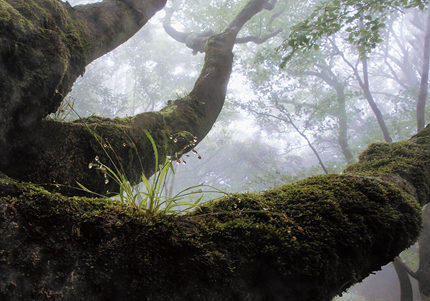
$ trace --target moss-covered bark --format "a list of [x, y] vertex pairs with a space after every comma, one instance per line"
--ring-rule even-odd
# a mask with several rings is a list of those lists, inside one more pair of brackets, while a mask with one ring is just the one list
[[[268, 0], [252, 0], [243, 9], [223, 33], [207, 38], [205, 63], [193, 89], [188, 96], [169, 102], [167, 106], [160, 111], [140, 114], [131, 118], [110, 120], [106, 118], [93, 117], [75, 122], [40, 121], [37, 127], [31, 122], [31, 129], [24, 133], [20, 130], [0, 130], [0, 132], [7, 132], [0, 146], [0, 170], [14, 178], [26, 181], [49, 184], [59, 184], [69, 186], [76, 186], [75, 181], [83, 183], [91, 190], [102, 194], [109, 190], [118, 191], [113, 180], [105, 186], [103, 177], [94, 176], [95, 171], [88, 170], [88, 164], [98, 155], [104, 163], [110, 165], [117, 162], [124, 169], [130, 181], [136, 182], [143, 171], [148, 177], [154, 169], [154, 156], [151, 145], [142, 130], [148, 130], [155, 140], [161, 156], [177, 151], [180, 147], [172, 148], [169, 137], [180, 132], [188, 132], [197, 137], [199, 141], [205, 137], [218, 117], [224, 103], [228, 83], [232, 68], [232, 50], [237, 35], [245, 23], [254, 15], [262, 10]], [[80, 36], [87, 36], [84, 40], [91, 44], [86, 47], [81, 46], [85, 63], [123, 41], [125, 37], [136, 29], [138, 25], [121, 25], [122, 30], [116, 30], [115, 21], [122, 20], [116, 13], [112, 13], [111, 20], [106, 14], [113, 9], [112, 4], [121, 6], [121, 2], [107, 1], [87, 8], [67, 8], [71, 11], [66, 16], [78, 24], [84, 24], [84, 29]], [[100, 143], [93, 137], [94, 132], [111, 143], [114, 160], [108, 159], [105, 155], [103, 146], [104, 142]], [[5, 95], [0, 97], [5, 107], [15, 109], [9, 100], [11, 95]], [[137, 13], [133, 4], [131, 12], [124, 8], [124, 24], [127, 24], [127, 14]], [[58, 88], [60, 93], [55, 93], [53, 87], [50, 96], [60, 97], [64, 91]], [[13, 118], [18, 125], [24, 125], [23, 118], [29, 118], [23, 115], [20, 119]], [[48, 95], [43, 95], [36, 100], [44, 104]], [[93, 28], [97, 22], [101, 22], [101, 33]], [[37, 108], [38, 118], [52, 111], [45, 110], [44, 114]], [[56, 0], [37, 0], [43, 3], [57, 3]], [[106, 23], [108, 19], [111, 23], [108, 28], [115, 31], [110, 35]], [[155, 0], [146, 0], [157, 8]], [[33, 68], [33, 74], [40, 74], [38, 69]], [[105, 35], [116, 37], [107, 41]], [[96, 14], [101, 8], [107, 11]], [[5, 122], [3, 126], [8, 127], [10, 122]], [[123, 147], [124, 143], [133, 147]], [[103, 17], [101, 21], [94, 16]]]
[[[415, 242], [420, 232], [421, 224], [421, 205], [428, 202], [430, 127], [408, 141], [390, 144], [373, 144], [361, 155], [358, 163], [348, 168], [348, 172], [359, 170], [362, 175], [320, 175], [290, 184], [277, 187], [259, 194], [232, 194], [222, 199], [211, 202], [197, 211], [185, 216], [150, 216], [134, 211], [115, 201], [62, 196], [36, 187], [19, 184], [4, 176], [0, 182], [0, 297], [9, 300], [131, 300], [328, 300], [389, 262], [403, 250]], [[377, 149], [382, 147], [390, 159], [383, 161]]]
[[110, 120], [95, 116], [75, 122], [65, 123], [41, 120], [43, 116], [53, 111], [87, 63], [126, 40], [166, 1], [111, 1], [74, 8], [55, 0], [0, 1], [0, 94], [0, 170], [17, 179], [57, 186], [62, 189], [49, 192], [37, 185], [18, 182], [4, 175], [0, 177], [0, 299], [9, 300], [321, 300], [327, 300], [388, 262], [417, 239], [421, 226], [420, 207], [429, 201], [430, 129], [424, 130], [409, 141], [392, 144], [374, 144], [360, 156], [360, 161], [347, 168], [344, 175], [317, 176], [289, 185], [280, 186], [259, 194], [234, 194], [203, 206], [200, 210], [186, 216], [146, 215], [128, 208], [116, 201], [65, 196], [58, 192], [72, 194], [66, 187], [78, 181], [94, 191], [105, 193], [107, 189], [115, 190], [115, 186], [105, 185], [103, 175], [88, 165], [96, 157], [105, 164], [116, 164], [124, 169], [130, 180], [136, 181], [142, 171], [150, 175], [154, 164], [152, 147], [143, 130], [148, 130], [154, 138], [161, 157], [176, 150], [177, 144], [171, 147], [169, 135], [186, 130], [201, 139], [207, 134], [222, 108], [232, 65], [232, 46], [241, 27], [267, 4], [268, 0], [251, 0], [223, 33], [207, 39], [205, 64], [192, 92], [188, 96], [171, 102], [161, 111], [142, 114], [131, 118]]
[[67, 3], [56, 0], [28, 0], [24, 1], [8, 0], [0, 0], [0, 170], [6, 170], [15, 152], [23, 150], [32, 142], [38, 124], [42, 118], [55, 111], [78, 77], [84, 73], [86, 65], [98, 57], [110, 51], [128, 39], [138, 30], [159, 10], [165, 5], [166, 0], [116, 1], [108, 1], [89, 5], [72, 7]]

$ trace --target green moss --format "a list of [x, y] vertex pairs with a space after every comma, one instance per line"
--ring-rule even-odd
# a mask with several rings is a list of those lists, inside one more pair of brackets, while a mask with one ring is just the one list
[[35, 185], [31, 183], [20, 182], [13, 179], [7, 176], [0, 172], [0, 197], [13, 196], [17, 196], [26, 193], [41, 191], [45, 191], [44, 189], [37, 185]]
[[[0, 22], [6, 22], [10, 20], [11, 16], [6, 10], [1, 7], [0, 6], [1, 11], [0, 9]], [[0, 3], [1, 6], [3, 4], [1, 3]]]
[[[418, 235], [420, 227], [420, 210], [413, 198], [392, 185], [361, 177], [329, 175], [313, 177], [296, 183], [277, 187], [261, 194], [235, 194], [229, 197], [215, 202], [202, 210], [207, 213], [212, 205], [214, 212], [211, 216], [216, 219], [216, 231], [204, 234], [212, 237], [222, 249], [226, 249], [231, 258], [239, 267], [249, 259], [265, 255], [273, 267], [277, 267], [279, 273], [285, 276], [298, 273], [320, 278], [340, 281], [348, 279], [354, 282], [361, 279], [352, 279], [357, 275], [362, 275], [373, 263], [362, 265], [369, 253], [388, 258], [401, 250], [400, 245], [413, 243], [414, 239], [404, 237], [395, 239], [393, 235], [396, 231]], [[389, 228], [394, 229], [391, 233], [384, 231]]]
[[[393, 185], [362, 177], [329, 175], [314, 177], [288, 185], [280, 186], [259, 194], [233, 194], [220, 200], [214, 201], [188, 216], [148, 216], [133, 210], [116, 201], [75, 197], [71, 198], [41, 190], [0, 198], [0, 216], [1, 226], [0, 246], [3, 251], [0, 297], [10, 301], [12, 295], [23, 300], [43, 300], [54, 297], [58, 300], [115, 300], [120, 298], [130, 300], [277, 300], [327, 300], [389, 261], [401, 251], [415, 241], [420, 229], [420, 209], [412, 198]], [[25, 283], [18, 289], [11, 283]]]
[[386, 177], [390, 175], [397, 175], [406, 180], [415, 188], [419, 203], [423, 205], [429, 202], [430, 190], [430, 141], [428, 138], [428, 131], [426, 130], [412, 137], [411, 141], [406, 141], [388, 144], [389, 143], [376, 143], [369, 145], [367, 149], [359, 155], [359, 162], [350, 165], [343, 171], [346, 173], [367, 176], [382, 177]]
[[202, 127], [206, 118], [205, 103], [198, 100], [196, 96], [191, 94], [184, 97], [182, 97], [172, 102], [164, 108], [159, 112], [165, 121], [165, 124], [170, 126], [168, 130], [172, 133], [176, 133], [187, 129], [192, 132], [192, 134], [197, 136], [200, 140], [204, 138], [200, 133]]
[[412, 142], [418, 144], [425, 145], [430, 145], [430, 125], [427, 125], [425, 129], [414, 135], [410, 140]]
[[73, 123], [100, 124], [107, 122], [118, 125], [129, 125], [131, 120], [131, 117], [126, 117], [122, 118], [118, 117], [113, 118], [113, 119], [95, 115], [91, 115], [91, 116], [80, 119], [73, 121]]
[[[91, 43], [85, 27], [82, 23], [73, 19], [65, 8], [66, 4], [55, 0], [4, 1], [0, 0], [0, 30], [2, 34], [2, 42], [0, 52], [0, 57], [8, 57], [7, 61], [3, 62], [0, 74], [0, 85], [1, 97], [4, 104], [0, 110], [1, 128], [2, 137], [15, 137], [17, 131], [21, 136], [23, 131], [33, 131], [37, 122], [50, 113], [55, 112], [64, 97], [70, 90], [76, 78], [84, 72], [85, 68], [88, 43]], [[6, 156], [14, 151], [2, 146], [1, 156]], [[6, 145], [9, 146], [17, 142], [7, 141]], [[7, 106], [11, 102], [14, 106]], [[23, 124], [27, 125], [23, 129]]]

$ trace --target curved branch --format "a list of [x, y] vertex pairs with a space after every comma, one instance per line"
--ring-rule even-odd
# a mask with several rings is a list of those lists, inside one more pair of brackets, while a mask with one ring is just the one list
[[303, 132], [299, 130], [286, 110], [282, 107], [281, 108], [277, 102], [278, 108], [288, 119], [288, 122], [293, 126], [297, 133], [305, 139], [308, 145], [311, 149], [315, 156], [316, 156], [319, 163], [325, 174], [328, 174], [328, 172], [319, 154], [315, 148], [307, 137], [304, 133], [304, 130]]
[[264, 4], [263, 7], [266, 10], [273, 10], [274, 7], [277, 2], [277, 0], [270, 0], [270, 1]]
[[115, 48], [125, 42], [144, 26], [151, 17], [165, 6], [167, 0], [120, 0], [118, 1], [106, 1], [84, 5], [79, 5], [68, 10], [71, 17], [75, 20], [84, 24], [87, 33], [90, 38], [86, 41], [91, 44], [84, 48], [87, 60], [87, 64]]
[[286, 6], [284, 6], [280, 11], [272, 15], [268, 23], [267, 22], [267, 26], [270, 26], [276, 18], [283, 14], [285, 12], [286, 8]]
[[0, 246], [2, 251], [0, 295], [6, 300], [96, 300], [142, 300], [196, 300], [207, 301], [230, 300], [265, 300], [328, 301], [392, 260], [417, 239], [421, 228], [421, 206], [429, 201], [430, 160], [429, 155], [429, 127], [410, 140], [392, 144], [380, 143], [371, 145], [360, 157], [360, 162], [350, 166], [344, 171], [358, 174], [320, 175], [257, 193], [236, 193], [206, 204], [189, 215], [161, 215], [151, 216], [136, 212], [117, 201], [101, 199], [71, 198], [49, 193], [34, 185], [19, 183], [0, 175]]
[[171, 18], [173, 14], [174, 10], [173, 8], [165, 8], [166, 15], [163, 21], [163, 28], [167, 34], [178, 42], [186, 44], [187, 47], [193, 50], [193, 56], [200, 52], [202, 54], [205, 50], [204, 48], [207, 41], [207, 38], [215, 33], [211, 30], [201, 33], [193, 33], [195, 32], [188, 33], [180, 32], [175, 29], [171, 26]]
[[[165, 8], [166, 16], [163, 22], [163, 26], [167, 34], [180, 43], [185, 43], [187, 47], [193, 50], [193, 55], [205, 52], [205, 45], [208, 40], [208, 36], [212, 35], [215, 33], [211, 30], [201, 33], [193, 33], [195, 32], [187, 33], [178, 31], [171, 26], [171, 19], [174, 9], [172, 8]], [[264, 0], [262, 1], [249, 1], [246, 5], [230, 24], [227, 29], [233, 31], [237, 37], [237, 35], [242, 27], [255, 15], [264, 9], [268, 10], [272, 10], [277, 1], [278, 0], [271, 0], [269, 3], [268, 0]], [[253, 42], [257, 44], [260, 44], [282, 32], [282, 29], [278, 29], [267, 34], [262, 37], [252, 36], [236, 39], [236, 43], [244, 43]]]
[[[249, 11], [257, 13], [268, 0], [251, 0], [234, 21], [235, 29], [227, 28], [225, 32], [210, 37], [206, 45], [205, 63], [193, 89], [188, 96], [172, 101], [160, 111], [140, 114], [132, 118], [117, 119], [111, 120], [99, 117], [91, 117], [75, 122], [65, 122], [43, 121], [40, 127], [28, 137], [24, 137], [12, 150], [1, 170], [14, 178], [41, 183], [58, 183], [70, 186], [76, 186], [75, 181], [82, 183], [88, 188], [96, 192], [104, 194], [108, 191], [118, 191], [118, 185], [113, 181], [105, 185], [103, 176], [96, 170], [89, 170], [88, 165], [97, 156], [105, 164], [113, 168], [114, 163], [122, 168], [130, 181], [135, 183], [140, 181], [142, 172], [149, 176], [154, 172], [154, 156], [151, 145], [143, 130], [148, 130], [156, 142], [160, 157], [181, 150], [185, 145], [173, 145], [168, 136], [180, 132], [188, 132], [198, 137], [199, 141], [205, 137], [215, 122], [223, 106], [228, 83], [232, 68], [232, 51], [240, 25], [251, 17]], [[67, 193], [75, 194], [77, 192], [69, 189]], [[105, 143], [108, 147], [104, 148]]]
[[165, 17], [163, 21], [163, 27], [166, 33], [171, 37], [177, 41], [181, 43], [186, 43], [187, 38], [189, 34], [181, 32], [178, 31], [171, 26], [171, 18], [175, 9], [171, 8], [165, 7], [164, 9], [166, 13]]
[[261, 44], [268, 40], [269, 39], [277, 35], [283, 31], [282, 27], [278, 29], [273, 31], [261, 37], [255, 36], [250, 36], [239, 38], [236, 39], [236, 44], [244, 44], [250, 42], [252, 42], [256, 44]]
[[411, 282], [408, 276], [408, 273], [404, 266], [406, 266], [402, 261], [398, 255], [394, 260], [393, 263], [395, 270], [399, 280], [400, 286], [401, 297], [400, 300], [403, 301], [413, 301], [413, 292]]
[[7, 0], [0, 3], [0, 15], [5, 16], [0, 23], [0, 30], [2, 34], [0, 48], [0, 125], [0, 171], [6, 165], [10, 164], [9, 156], [16, 152], [18, 136], [30, 145], [36, 128], [42, 118], [56, 111], [65, 95], [70, 91], [75, 80], [85, 72], [85, 67], [93, 60], [108, 52], [128, 39], [135, 33], [159, 10], [165, 5], [166, 0], [139, 0], [105, 1], [101, 3], [71, 7], [70, 4], [55, 0], [38, 0], [27, 2]]

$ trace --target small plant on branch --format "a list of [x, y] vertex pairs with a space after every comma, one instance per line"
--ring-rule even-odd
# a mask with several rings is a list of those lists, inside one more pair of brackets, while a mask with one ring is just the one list
[[[109, 183], [110, 179], [116, 182], [119, 186], [119, 192], [112, 198], [118, 198], [125, 204], [140, 211], [151, 215], [162, 214], [184, 213], [199, 206], [205, 193], [223, 193], [222, 191], [211, 186], [203, 184], [191, 186], [181, 191], [172, 197], [165, 196], [165, 192], [167, 183], [167, 179], [170, 172], [174, 173], [173, 162], [186, 164], [186, 162], [182, 157], [186, 151], [192, 148], [192, 152], [200, 159], [201, 157], [193, 147], [197, 143], [197, 138], [188, 132], [181, 132], [170, 137], [175, 143], [187, 141], [182, 149], [171, 156], [166, 156], [160, 165], [160, 160], [157, 148], [154, 140], [148, 131], [144, 130], [147, 137], [150, 141], [154, 152], [155, 160], [155, 167], [154, 174], [151, 178], [147, 178], [143, 172], [141, 178], [144, 189], [140, 190], [139, 185], [133, 186], [127, 178], [121, 165], [116, 164], [114, 158], [109, 154], [108, 149], [116, 156], [112, 146], [107, 139], [104, 140], [91, 131], [101, 146], [111, 162], [113, 167], [111, 168], [101, 162], [98, 156], [95, 157], [95, 162], [89, 163], [89, 168], [97, 168], [103, 172], [105, 184]], [[195, 202], [187, 201], [187, 198], [195, 195], [201, 195]], [[80, 188], [85, 191], [90, 193], [94, 193], [77, 181]], [[201, 188], [210, 188], [208, 191]]]

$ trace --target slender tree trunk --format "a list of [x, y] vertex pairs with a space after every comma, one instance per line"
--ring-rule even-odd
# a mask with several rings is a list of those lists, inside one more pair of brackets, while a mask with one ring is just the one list
[[348, 141], [347, 130], [348, 132], [347, 116], [346, 111], [346, 101], [345, 97], [344, 88], [342, 84], [338, 81], [334, 73], [326, 66], [320, 68], [326, 69], [324, 70], [330, 74], [320, 72], [303, 72], [303, 74], [308, 75], [315, 76], [321, 79], [325, 82], [330, 86], [335, 89], [338, 97], [339, 107], [338, 113], [335, 115], [338, 119], [339, 126], [339, 130], [338, 143], [346, 160], [348, 164], [354, 163], [354, 157], [352, 153], [349, 148]]
[[400, 301], [413, 301], [413, 293], [411, 284], [407, 270], [404, 267], [404, 265], [399, 257], [396, 257], [394, 261], [393, 262], [394, 267], [398, 277], [400, 285], [400, 289], [401, 295]]
[[387, 128], [384, 120], [382, 114], [373, 98], [373, 97], [370, 91], [368, 76], [368, 69], [367, 60], [363, 60], [362, 62], [363, 70], [363, 76], [364, 80], [363, 81], [359, 80], [359, 83], [371, 108], [377, 119], [379, 125], [383, 134], [385, 142], [390, 143], [392, 142], [392, 139]]
[[[363, 80], [359, 77], [358, 73], [355, 68], [356, 76], [368, 102], [377, 119], [379, 125], [383, 134], [385, 142], [390, 143], [393, 141], [386, 126], [382, 114], [373, 98], [373, 97], [370, 91], [370, 87], [368, 75], [368, 64], [367, 59], [361, 60], [363, 71], [362, 69], [363, 75]], [[360, 20], [360, 26], [363, 30], [363, 24]]]
[[417, 132], [421, 131], [425, 126], [425, 107], [427, 98], [428, 86], [429, 69], [430, 59], [430, 9], [427, 14], [427, 25], [425, 35], [424, 44], [422, 65], [421, 80], [419, 94], [417, 104]]
[[377, 119], [379, 125], [383, 133], [384, 139], [387, 143], [391, 143], [392, 139], [386, 126], [383, 118], [382, 114], [373, 98], [373, 97], [370, 91], [368, 76], [368, 69], [367, 60], [362, 60], [363, 72], [363, 79], [361, 78], [357, 68], [348, 61], [343, 54], [338, 48], [334, 42], [335, 41], [331, 41], [333, 46], [339, 51], [340, 55], [347, 65], [352, 69], [357, 80], [361, 88], [365, 95], [366, 99], [368, 102]]
[[[422, 301], [430, 301], [430, 206], [426, 206], [422, 214], [423, 226], [421, 234], [419, 238], [419, 269], [415, 272], [413, 271], [397, 257], [394, 262], [394, 266], [398, 275], [401, 287], [401, 292], [402, 298], [412, 298], [409, 287], [410, 287], [410, 279], [404, 276], [405, 271], [412, 277], [418, 281], [420, 294]], [[411, 299], [403, 299], [406, 300], [413, 300]]]
[[346, 101], [343, 86], [342, 88], [339, 82], [335, 87], [338, 96], [339, 108], [338, 112], [339, 130], [339, 134], [338, 143], [347, 162], [348, 165], [354, 162], [354, 157], [349, 147], [348, 142], [348, 137], [347, 133], [348, 129], [346, 109]]

